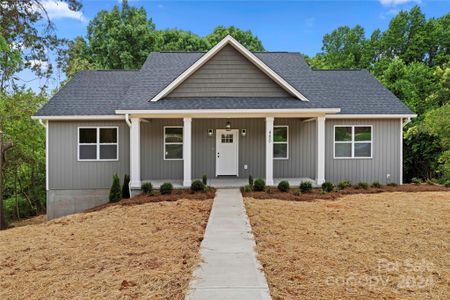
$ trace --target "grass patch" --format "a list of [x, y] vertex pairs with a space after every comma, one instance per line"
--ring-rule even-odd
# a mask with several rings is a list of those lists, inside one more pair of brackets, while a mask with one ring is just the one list
[[[450, 213], [450, 192], [427, 192], [407, 193], [398, 192], [394, 193], [363, 194], [347, 195], [333, 202], [325, 201], [302, 202], [271, 200], [262, 201], [249, 198], [244, 199], [257, 244], [258, 257], [262, 264], [267, 277], [273, 299], [444, 299], [448, 298], [448, 283], [450, 279], [449, 237], [448, 217]], [[421, 286], [419, 281], [409, 286], [405, 279], [409, 276], [415, 280], [432, 279], [427, 285]], [[381, 278], [388, 284], [384, 285], [379, 281], [371, 286], [365, 284], [367, 278]], [[398, 264], [399, 270], [386, 271], [387, 262]], [[412, 272], [409, 263], [415, 266], [426, 266], [431, 268]], [[348, 280], [350, 275], [357, 279], [344, 284], [342, 280]]]

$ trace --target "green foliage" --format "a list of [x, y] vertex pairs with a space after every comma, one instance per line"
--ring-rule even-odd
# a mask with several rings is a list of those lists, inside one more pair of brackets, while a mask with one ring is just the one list
[[418, 184], [422, 183], [422, 179], [415, 177], [414, 176], [411, 180], [411, 183], [415, 184], [419, 185]]
[[263, 191], [264, 191], [266, 186], [265, 181], [261, 178], [257, 178], [254, 182], [253, 186], [253, 190], [258, 192]]
[[130, 189], [129, 187], [130, 179], [129, 175], [125, 174], [124, 176], [124, 180], [122, 188], [122, 198], [125, 199], [129, 199], [130, 197]]
[[198, 180], [194, 180], [191, 184], [191, 190], [194, 192], [198, 192], [203, 191], [205, 190], [205, 186], [202, 181]]
[[360, 182], [353, 188], [360, 189], [368, 189], [369, 187], [368, 183], [364, 182]]
[[153, 187], [151, 183], [152, 182], [146, 182], [142, 184], [141, 187], [142, 192], [146, 194], [151, 194], [153, 191]]
[[217, 26], [213, 32], [205, 37], [206, 41], [211, 45], [211, 47], [215, 45], [228, 35], [230, 35], [249, 50], [252, 51], [263, 51], [265, 50], [263, 46], [261, 41], [250, 31], [244, 31], [238, 28], [233, 26], [227, 27], [221, 26]]
[[300, 196], [301, 194], [301, 192], [300, 191], [297, 191], [293, 192], [293, 195], [296, 196]]
[[303, 181], [302, 183], [301, 181], [299, 188], [301, 193], [306, 193], [311, 191], [312, 189], [312, 183], [308, 181]]
[[278, 190], [281, 192], [288, 192], [290, 188], [289, 182], [287, 181], [281, 181], [278, 185]]
[[376, 188], [380, 188], [383, 186], [377, 181], [376, 181], [372, 183], [371, 186], [371, 187]]
[[254, 181], [254, 179], [252, 175], [249, 175], [248, 180], [248, 182], [249, 186], [253, 187]]
[[342, 180], [344, 181], [340, 181], [337, 186], [339, 190], [341, 190], [351, 187], [351, 182], [347, 180]]
[[7, 223], [11, 222], [20, 218], [27, 218], [31, 217], [35, 215], [35, 211], [29, 205], [27, 199], [22, 196], [20, 196], [16, 199], [15, 197], [9, 198], [4, 200], [4, 212], [6, 220]]
[[113, 177], [113, 182], [110, 190], [109, 199], [110, 202], [117, 202], [121, 200], [121, 195], [122, 197], [121, 191], [120, 180], [117, 174], [116, 173]]
[[164, 195], [165, 194], [171, 194], [173, 190], [173, 186], [170, 182], [167, 182], [163, 183], [160, 187], [160, 193]]
[[241, 188], [241, 192], [243, 192], [247, 193], [252, 192], [252, 186], [248, 185], [245, 185], [245, 186]]
[[191, 51], [207, 51], [212, 47], [208, 41], [189, 31], [180, 30], [176, 29], [166, 29], [168, 30], [157, 31], [157, 42], [155, 47], [157, 51], [179, 51], [181, 50], [190, 52]]
[[207, 183], [207, 175], [203, 175], [202, 178], [202, 182], [206, 187]]
[[332, 192], [334, 188], [334, 187], [333, 183], [329, 182], [330, 181], [326, 181], [321, 185], [322, 191], [329, 193], [327, 192]]

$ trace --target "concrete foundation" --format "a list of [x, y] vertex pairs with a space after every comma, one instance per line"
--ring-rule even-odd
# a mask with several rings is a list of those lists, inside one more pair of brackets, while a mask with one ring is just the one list
[[90, 189], [88, 190], [51, 190], [47, 191], [47, 217], [49, 220], [72, 214], [81, 212], [85, 210], [109, 202], [109, 189]]

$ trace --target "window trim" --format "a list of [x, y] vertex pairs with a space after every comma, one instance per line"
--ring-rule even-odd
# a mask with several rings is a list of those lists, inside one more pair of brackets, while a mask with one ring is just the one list
[[[273, 159], [276, 160], [289, 160], [289, 126], [287, 125], [276, 125], [272, 127], [275, 129], [276, 128], [281, 128], [285, 127], [287, 131], [287, 138], [286, 142], [275, 142], [275, 140], [273, 140], [273, 146], [275, 146], [275, 144], [286, 144], [286, 157], [275, 157], [273, 153]], [[273, 136], [275, 135], [274, 133]]]
[[[373, 125], [361, 125], [357, 124], [359, 125], [334, 125], [333, 128], [333, 158], [337, 160], [342, 159], [373, 159], [373, 146], [374, 136]], [[369, 141], [355, 141], [355, 128], [359, 128], [357, 127], [370, 127], [371, 133], [371, 140]], [[338, 127], [351, 127], [351, 141], [336, 141], [335, 138], [336, 128], [340, 128]], [[355, 144], [359, 144], [360, 143], [370, 143], [370, 156], [362, 157], [356, 157], [354, 151], [355, 153]], [[351, 156], [349, 157], [337, 157], [336, 154], [336, 144], [350, 144], [351, 146]]]
[[[183, 149], [181, 158], [166, 158], [166, 145], [172, 145], [170, 144], [177, 145], [182, 145], [182, 148], [184, 148], [184, 126], [164, 126], [163, 129], [163, 160], [166, 161], [177, 161], [184, 160], [184, 149]], [[166, 143], [166, 128], [181, 128], [182, 130], [182, 136], [183, 140], [180, 144], [180, 142], [172, 142]]]
[[[77, 161], [82, 162], [98, 162], [119, 161], [119, 126], [77, 126]], [[117, 143], [100, 143], [100, 129], [110, 129], [115, 127], [116, 131], [116, 137]], [[100, 159], [100, 145], [116, 145], [117, 150], [115, 159]], [[96, 129], [96, 143], [80, 143], [80, 129]], [[96, 159], [80, 159], [80, 145], [96, 145]]]

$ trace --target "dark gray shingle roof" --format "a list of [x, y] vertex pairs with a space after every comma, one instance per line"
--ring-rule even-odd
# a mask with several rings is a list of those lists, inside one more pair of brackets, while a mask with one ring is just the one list
[[37, 115], [98, 115], [113, 114], [116, 109], [130, 110], [141, 109], [151, 110], [155, 109], [159, 110], [222, 109], [243, 109], [258, 108], [263, 109], [286, 108], [341, 108], [341, 114], [408, 114], [412, 113], [398, 98], [380, 84], [368, 71], [340, 70], [327, 71], [311, 70], [300, 53], [266, 52], [259, 52], [254, 54], [261, 60], [309, 99], [309, 103], [293, 98], [179, 98], [163, 99], [156, 102], [148, 102], [152, 98], [203, 55], [204, 53], [161, 52], [163, 53], [151, 53], [140, 71], [85, 71], [78, 74], [63, 88], [39, 111]]

